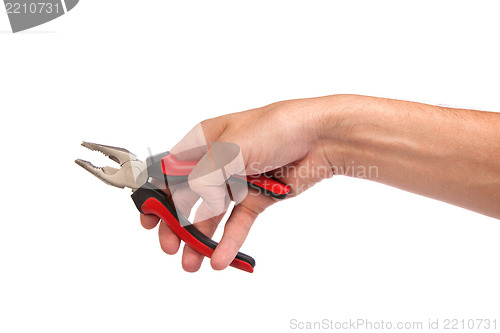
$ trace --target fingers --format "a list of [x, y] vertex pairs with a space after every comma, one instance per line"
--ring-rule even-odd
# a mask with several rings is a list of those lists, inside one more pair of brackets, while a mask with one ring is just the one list
[[[226, 224], [223, 236], [219, 244], [213, 254], [211, 260], [211, 265], [213, 269], [220, 270], [227, 268], [235, 257], [245, 240], [252, 226], [259, 214], [276, 201], [273, 198], [260, 194], [258, 195], [250, 195], [240, 203], [235, 206]], [[215, 232], [217, 227], [224, 215], [212, 216], [210, 209], [203, 201], [196, 213], [195, 221], [201, 221], [194, 224], [202, 233], [211, 238]], [[159, 226], [159, 234], [160, 246], [165, 253], [172, 255], [176, 253], [180, 246], [180, 238], [162, 221]], [[204, 259], [204, 256], [200, 254], [187, 245], [185, 245], [183, 250], [182, 265], [183, 269], [188, 272], [195, 272], [199, 270]], [[144, 227], [148, 229], [152, 229], [158, 224], [159, 220], [156, 216], [141, 214], [141, 222]], [[205, 216], [211, 216], [210, 218], [202, 220]]]
[[[248, 191], [246, 186], [235, 187], [230, 184], [226, 185], [226, 181], [231, 175], [240, 173], [245, 170], [243, 159], [240, 149], [237, 145], [229, 143], [215, 143], [200, 160], [188, 177], [188, 182], [191, 189], [201, 197], [203, 201], [198, 210], [194, 222], [203, 221], [195, 224], [200, 231], [209, 237], [213, 235], [217, 226], [227, 209], [229, 201], [230, 193], [233, 197], [245, 197]], [[197, 271], [200, 267], [204, 257], [196, 252], [188, 246], [185, 246], [182, 261], [184, 269], [189, 272]], [[243, 233], [245, 238], [249, 228]], [[243, 196], [240, 192], [244, 189]], [[233, 232], [240, 234], [242, 232]], [[251, 222], [255, 219], [256, 215]]]
[[[196, 228], [208, 237], [211, 238], [215, 232], [219, 223], [223, 219], [224, 214], [220, 214], [219, 216], [213, 216], [207, 219], [201, 220], [203, 216], [210, 214], [208, 211], [209, 209], [206, 203], [202, 202], [196, 213], [195, 221], [201, 221], [194, 224]], [[183, 251], [182, 266], [185, 271], [190, 272], [195, 272], [199, 270], [205, 257], [194, 250], [186, 244]]]
[[180, 245], [180, 238], [168, 227], [166, 223], [162, 221], [160, 224], [158, 231], [159, 240], [161, 249], [166, 253], [170, 255], [177, 253]]
[[258, 215], [275, 202], [275, 199], [260, 194], [258, 195], [250, 195], [240, 203], [235, 206], [226, 224], [222, 238], [212, 256], [211, 261], [212, 268], [216, 270], [221, 270], [227, 268], [238, 253]]
[[159, 220], [159, 219], [157, 216], [148, 214], [140, 214], [140, 221], [142, 226], [146, 229], [153, 229], [158, 224]]
[[[203, 233], [209, 237], [211, 237], [215, 231], [224, 214], [220, 216], [203, 219], [203, 216], [212, 216], [207, 212], [208, 207], [202, 202], [195, 215], [195, 221], [200, 221], [194, 225]], [[180, 239], [168, 226], [165, 222], [161, 221], [158, 234], [161, 248], [166, 253], [172, 255], [178, 252], [180, 244]], [[204, 257], [193, 250], [189, 246], [185, 246], [182, 262], [185, 270], [189, 272], [197, 271], [200, 267]]]
[[[229, 193], [226, 182], [231, 175], [244, 173], [245, 169], [244, 161], [239, 146], [235, 144], [226, 142], [217, 142], [211, 146], [209, 150], [200, 160], [189, 175], [188, 179], [189, 187], [201, 197], [210, 209], [214, 216], [221, 214], [224, 210], [226, 197]], [[248, 191], [247, 186], [239, 186], [229, 183], [230, 191], [234, 198], [244, 198]]]
[[224, 231], [224, 236], [214, 252], [211, 259], [211, 265], [214, 270], [222, 270], [229, 266], [244, 242], [252, 226], [258, 215], [257, 213], [245, 206], [239, 203], [233, 210], [231, 214], [230, 221], [227, 222]]
[[[237, 182], [233, 184], [227, 180], [231, 175], [244, 175], [246, 168], [242, 152], [237, 144], [238, 140], [224, 140], [222, 136], [232, 119], [226, 116], [207, 120], [197, 125], [175, 146], [169, 151], [181, 160], [198, 160], [199, 162], [188, 177], [189, 190], [192, 190], [193, 195], [189, 195], [181, 189], [172, 188], [171, 198], [178, 213], [188, 216], [191, 209], [199, 195], [204, 201], [197, 211], [195, 218], [195, 227], [207, 236], [211, 238], [227, 209], [227, 201], [230, 196], [237, 202], [225, 227], [223, 237], [214, 252], [211, 261], [212, 268], [219, 270], [226, 268], [235, 257], [246, 238], [251, 227], [259, 214], [274, 202], [272, 198], [262, 195], [248, 195], [248, 189], [245, 183]], [[165, 223], [161, 222], [159, 229], [159, 239], [162, 250], [169, 254], [174, 254], [179, 250], [180, 240]], [[195, 272], [200, 268], [204, 257], [186, 245], [183, 250], [182, 265], [187, 272]], [[158, 218], [151, 216], [141, 216], [141, 224], [148, 229], [154, 228], [158, 223]]]
[[[188, 218], [192, 208], [196, 203], [199, 197], [196, 193], [192, 192], [186, 184], [180, 184], [170, 188], [171, 193], [171, 198], [178, 215], [182, 215]], [[158, 232], [160, 246], [165, 253], [172, 255], [178, 252], [180, 244], [180, 238], [170, 229], [166, 223], [162, 221], [160, 224]]]
[[158, 230], [160, 245], [163, 251], [168, 254], [174, 254], [178, 251], [180, 243], [179, 237], [167, 226], [165, 222], [161, 221], [156, 215], [152, 215], [140, 214], [140, 219], [142, 226], [146, 229], [153, 229], [160, 222], [159, 228]]
[[[142, 214], [141, 212], [140, 216], [140, 220], [141, 224], [144, 228], [149, 230], [155, 228], [158, 223], [160, 219], [156, 216], [151, 214]], [[162, 183], [160, 180], [154, 179], [153, 178], [152, 183], [157, 186], [161, 188]], [[162, 189], [168, 195], [166, 196], [171, 197], [171, 193], [169, 188]]]
[[[191, 173], [188, 180], [189, 186], [193, 192], [202, 197], [203, 201], [195, 216], [196, 228], [211, 238], [227, 209], [228, 199], [230, 195], [234, 198], [240, 198], [237, 202], [242, 200], [247, 194], [247, 186], [233, 186], [229, 183], [230, 191], [226, 186], [226, 181], [231, 175], [244, 172], [245, 166], [239, 146], [233, 143], [211, 143], [218, 140], [227, 125], [227, 116], [208, 120], [196, 126], [176, 145], [171, 149], [171, 153], [181, 160], [200, 160]], [[204, 257], [188, 246], [184, 246], [182, 264], [184, 269], [189, 272], [197, 271], [201, 265]], [[177, 239], [167, 231], [162, 231], [161, 241], [165, 243], [169, 242], [173, 243], [161, 245], [166, 253], [177, 251]], [[173, 198], [176, 206], [181, 207], [183, 201], [177, 200], [175, 192]], [[244, 189], [244, 193], [240, 193], [242, 188]]]
[[200, 197], [196, 193], [191, 190], [187, 184], [183, 184], [179, 185], [175, 185], [172, 190], [171, 200], [178, 214], [180, 214], [187, 218], [191, 215], [191, 210], [196, 203]]

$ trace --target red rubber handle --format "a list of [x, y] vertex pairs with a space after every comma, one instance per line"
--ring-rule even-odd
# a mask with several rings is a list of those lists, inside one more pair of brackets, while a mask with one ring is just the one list
[[[182, 215], [178, 214], [168, 200], [165, 194], [153, 185], [148, 182], [132, 194], [132, 199], [141, 213], [146, 214], [152, 214], [157, 216], [168, 225], [169, 228], [182, 240], [197, 252], [207, 257], [211, 257], [217, 245], [217, 243], [202, 233]], [[255, 262], [253, 258], [239, 251], [235, 258], [230, 265], [231, 266], [247, 272], [252, 273], [254, 269]]]
[[[284, 199], [290, 191], [290, 187], [282, 183], [263, 174], [258, 175], [244, 176], [234, 175], [229, 178], [244, 180], [248, 182], [249, 186], [255, 189], [263, 189], [265, 194], [272, 196], [279, 199]], [[162, 173], [168, 176], [188, 176], [198, 162], [196, 161], [184, 161], [178, 160], [173, 154], [169, 154], [161, 159], [161, 163]]]

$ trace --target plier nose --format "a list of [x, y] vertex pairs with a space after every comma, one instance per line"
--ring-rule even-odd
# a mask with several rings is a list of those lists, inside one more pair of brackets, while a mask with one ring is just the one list
[[83, 146], [93, 151], [99, 151], [112, 160], [121, 165], [119, 169], [110, 166], [100, 167], [96, 167], [90, 162], [80, 159], [75, 160], [75, 163], [79, 165], [107, 184], [121, 188], [128, 187], [135, 191], [147, 181], [147, 166], [145, 162], [139, 160], [136, 155], [123, 148], [109, 146], [87, 142], [82, 142], [82, 146]]

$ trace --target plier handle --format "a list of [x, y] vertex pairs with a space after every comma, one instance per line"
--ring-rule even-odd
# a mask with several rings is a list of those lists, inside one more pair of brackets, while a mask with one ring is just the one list
[[[178, 181], [187, 181], [187, 177], [198, 161], [180, 161], [171, 153], [167, 152], [148, 157], [145, 162], [141, 161], [132, 153], [125, 149], [121, 148], [91, 143], [83, 141], [82, 146], [102, 153], [121, 165], [119, 169], [108, 167], [97, 167], [86, 161], [79, 159], [74, 161], [79, 165], [106, 183], [121, 188], [127, 187], [132, 189], [132, 198], [138, 210], [144, 214], [154, 214], [164, 221], [177, 236], [197, 252], [207, 257], [211, 257], [218, 243], [202, 233], [184, 216], [176, 209], [174, 204], [167, 194], [158, 187], [151, 183], [151, 179], [163, 180], [168, 187], [168, 181], [174, 178]], [[276, 199], [284, 199], [290, 191], [290, 187], [262, 174], [255, 176], [242, 176], [232, 175], [230, 179], [246, 183], [250, 187]], [[251, 256], [239, 252], [230, 265], [234, 267], [250, 273], [254, 271], [255, 261]]]

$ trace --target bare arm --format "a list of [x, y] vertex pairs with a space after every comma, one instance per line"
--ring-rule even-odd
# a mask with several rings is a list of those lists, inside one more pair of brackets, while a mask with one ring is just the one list
[[[291, 196], [299, 194], [316, 183], [335, 174], [364, 178], [460, 206], [496, 218], [500, 218], [500, 114], [489, 112], [446, 108], [410, 102], [354, 95], [336, 95], [324, 97], [279, 102], [264, 107], [205, 120], [194, 128], [170, 151], [176, 154], [202, 142], [232, 142], [241, 148], [243, 163], [225, 167], [226, 176], [240, 173], [244, 168], [247, 174], [272, 173], [274, 177], [292, 187]], [[257, 216], [276, 201], [266, 195], [249, 195], [235, 206], [225, 226], [224, 234], [211, 259], [213, 269], [225, 269], [237, 254]], [[216, 173], [202, 172], [209, 176], [189, 179], [189, 186], [193, 193], [203, 198], [205, 205], [200, 206], [195, 216], [196, 228], [211, 237], [223, 216], [228, 197], [225, 185]], [[175, 254], [181, 241], [163, 222], [159, 228], [160, 245], [167, 254]], [[204, 257], [186, 245], [182, 262], [185, 271], [197, 271]], [[158, 217], [141, 215], [141, 223], [148, 229], [157, 226]], [[200, 156], [190, 156], [186, 159], [213, 161], [215, 154], [195, 151]], [[191, 206], [181, 193], [178, 203], [189, 211]], [[203, 166], [201, 161], [193, 170]]]
[[[500, 113], [448, 108], [411, 102], [361, 96], [344, 95], [327, 97], [325, 103], [333, 102], [334, 107], [325, 109], [325, 115], [331, 119], [323, 129], [322, 136], [328, 139], [327, 156], [332, 166], [347, 175], [365, 177], [372, 180], [456, 205], [500, 219]], [[369, 171], [363, 173], [363, 168]]]

